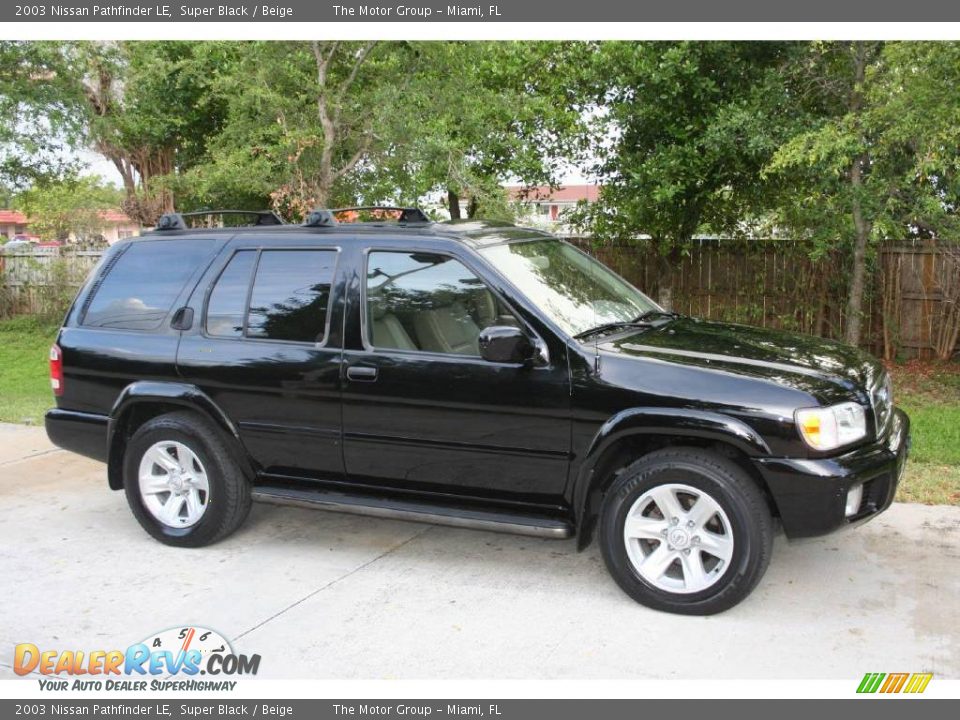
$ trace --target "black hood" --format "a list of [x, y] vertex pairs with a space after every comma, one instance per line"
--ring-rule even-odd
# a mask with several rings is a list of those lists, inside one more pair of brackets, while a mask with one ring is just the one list
[[612, 339], [600, 345], [603, 350], [628, 356], [643, 357], [759, 378], [804, 391], [819, 397], [835, 395], [837, 391], [845, 391], [862, 397], [875, 382], [883, 368], [877, 360], [856, 348], [834, 341], [807, 335], [729, 323], [712, 322], [683, 317], [660, 324], [656, 327]]

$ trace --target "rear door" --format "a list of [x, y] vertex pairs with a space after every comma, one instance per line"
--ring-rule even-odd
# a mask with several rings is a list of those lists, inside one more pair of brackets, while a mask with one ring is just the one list
[[182, 338], [177, 358], [180, 375], [207, 393], [238, 427], [243, 443], [257, 463], [270, 475], [341, 480], [343, 473], [341, 444], [340, 369], [342, 348], [343, 281], [338, 269], [341, 248], [313, 240], [267, 236], [233, 243], [199, 287], [191, 303], [199, 320]]

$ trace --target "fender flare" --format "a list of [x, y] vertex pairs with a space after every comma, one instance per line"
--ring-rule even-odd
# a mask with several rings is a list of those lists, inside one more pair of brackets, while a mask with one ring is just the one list
[[222, 430], [229, 444], [234, 445], [241, 465], [252, 477], [255, 473], [255, 467], [242, 442], [238, 429], [226, 414], [212, 399], [196, 386], [188, 383], [148, 381], [137, 381], [125, 387], [118, 396], [110, 412], [107, 429], [108, 477], [110, 488], [117, 490], [123, 488], [122, 467], [122, 444], [120, 440], [125, 434], [126, 420], [131, 409], [138, 405], [157, 403], [179, 406], [200, 413]]
[[600, 479], [596, 475], [597, 466], [607, 450], [626, 437], [648, 435], [671, 435], [701, 438], [731, 445], [749, 456], [768, 456], [772, 453], [766, 442], [758, 432], [742, 421], [721, 413], [683, 408], [639, 407], [622, 410], [604, 423], [593, 438], [578, 469], [573, 490], [574, 521], [578, 530], [578, 545], [581, 550], [590, 543], [593, 517], [588, 517], [590, 496]]

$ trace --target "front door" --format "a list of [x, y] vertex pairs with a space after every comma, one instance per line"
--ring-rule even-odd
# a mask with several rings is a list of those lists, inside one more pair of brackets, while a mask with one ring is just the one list
[[514, 324], [529, 329], [501, 296], [496, 295], [464, 259], [431, 250], [389, 246], [385, 249], [368, 248], [354, 265], [358, 268], [348, 300], [343, 406], [345, 468], [352, 481], [400, 489], [559, 506], [567, 474], [570, 443], [570, 397], [565, 353], [559, 352], [540, 368], [488, 362], [479, 356], [478, 335], [488, 325]]

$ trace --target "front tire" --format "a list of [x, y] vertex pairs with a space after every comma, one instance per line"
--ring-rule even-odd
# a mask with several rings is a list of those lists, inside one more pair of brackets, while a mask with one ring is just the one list
[[130, 509], [141, 525], [152, 537], [166, 544], [181, 547], [199, 547], [215, 543], [235, 531], [245, 519], [251, 507], [250, 483], [217, 428], [203, 418], [187, 411], [157, 416], [143, 424], [128, 441], [123, 460], [124, 489]]
[[713, 615], [733, 607], [750, 593], [765, 573], [772, 551], [773, 523], [765, 498], [753, 479], [733, 461], [704, 449], [676, 447], [652, 452], [623, 469], [605, 494], [601, 510], [600, 541], [605, 564], [619, 586], [636, 601], [658, 610], [691, 615]]

